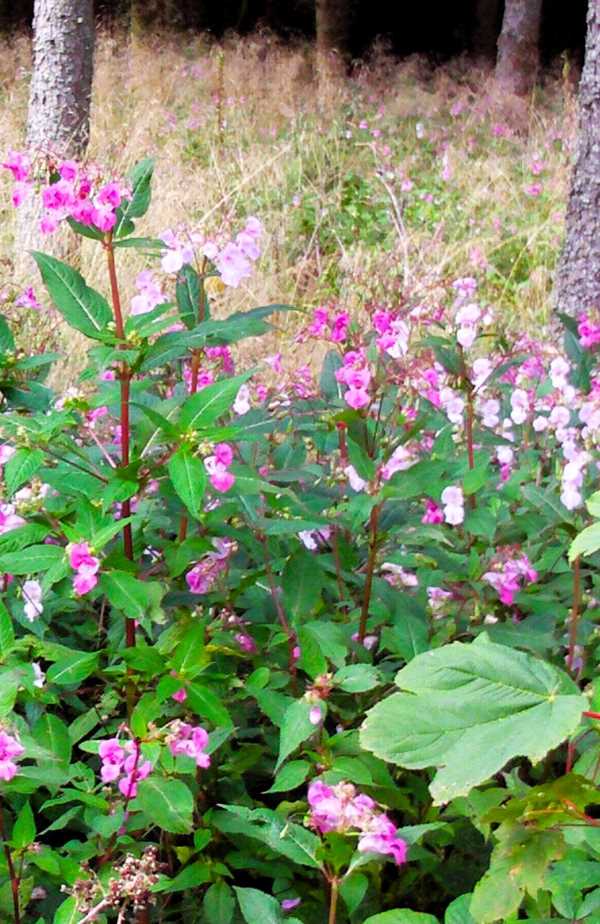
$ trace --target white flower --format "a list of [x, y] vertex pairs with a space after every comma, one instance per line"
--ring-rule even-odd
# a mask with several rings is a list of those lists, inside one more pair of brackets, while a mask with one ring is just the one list
[[29, 580], [24, 582], [23, 587], [23, 595], [25, 603], [24, 608], [25, 615], [30, 622], [34, 622], [43, 612], [42, 599], [42, 589], [40, 583], [35, 580]]

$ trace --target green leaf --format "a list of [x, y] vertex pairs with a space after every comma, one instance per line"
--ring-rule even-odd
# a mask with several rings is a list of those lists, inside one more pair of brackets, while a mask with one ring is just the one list
[[152, 889], [153, 892], [170, 893], [181, 891], [186, 891], [204, 884], [212, 880], [212, 873], [209, 864], [203, 861], [196, 861], [188, 866], [172, 879], [163, 876]]
[[594, 523], [581, 531], [574, 539], [569, 548], [568, 556], [571, 563], [580, 556], [587, 556], [597, 552], [600, 548], [600, 523]]
[[8, 572], [18, 576], [37, 572], [46, 571], [64, 557], [64, 549], [53, 545], [40, 544], [31, 546], [20, 551], [7, 553], [0, 555], [0, 572]]
[[191, 265], [187, 264], [182, 267], [177, 276], [176, 285], [176, 300], [180, 315], [182, 320], [188, 329], [192, 329], [199, 323], [199, 308], [202, 289], [200, 278], [196, 270]]
[[289, 559], [283, 571], [281, 581], [285, 610], [293, 620], [304, 620], [311, 615], [320, 601], [324, 582], [324, 575], [315, 557], [305, 550], [301, 549]]
[[179, 422], [180, 426], [185, 429], [194, 430], [213, 425], [222, 415], [230, 409], [242, 384], [254, 373], [250, 371], [236, 377], [218, 380], [187, 399], [182, 407]]
[[418, 656], [397, 674], [396, 683], [403, 691], [379, 703], [369, 711], [361, 732], [361, 745], [383, 759], [413, 769], [435, 766], [439, 769], [430, 788], [436, 804], [443, 803], [470, 790], [496, 773], [510, 760], [522, 755], [536, 763], [577, 729], [587, 702], [572, 679], [557, 668], [526, 653], [489, 642], [484, 634], [471, 644], [455, 643]]
[[88, 286], [80, 273], [56, 258], [34, 251], [32, 254], [41, 273], [43, 281], [53, 304], [69, 325], [93, 339], [103, 339], [108, 324], [112, 319], [112, 312], [105, 298], [99, 293]]
[[133, 218], [142, 217], [148, 210], [151, 199], [151, 183], [154, 166], [154, 161], [150, 158], [144, 158], [136, 164], [130, 173], [129, 178], [131, 182], [132, 191], [131, 198], [125, 201], [118, 210], [118, 217], [112, 236], [116, 239], [129, 233]]
[[310, 771], [311, 765], [306, 761], [299, 760], [287, 763], [279, 772], [273, 784], [265, 793], [289, 792], [304, 783]]
[[4, 604], [0, 600], [0, 658], [4, 658], [12, 649], [15, 643], [15, 637], [11, 618], [9, 613]]
[[81, 920], [82, 916], [81, 912], [78, 911], [75, 898], [70, 897], [61, 904], [54, 915], [53, 924], [76, 924]]
[[364, 921], [364, 924], [438, 924], [438, 919], [431, 915], [424, 913], [417, 912], [407, 909], [397, 909], [388, 911], [370, 917]]
[[0, 315], [0, 352], [5, 353], [12, 353], [15, 349], [15, 341], [6, 319], [4, 315]]
[[40, 449], [18, 449], [7, 462], [4, 467], [4, 479], [7, 492], [10, 496], [20, 487], [25, 483], [29, 481], [44, 462], [44, 452]]
[[344, 878], [340, 886], [340, 893], [350, 915], [352, 915], [361, 903], [366, 893], [369, 882], [367, 877], [361, 873], [355, 872], [348, 877]]
[[450, 903], [445, 911], [444, 924], [475, 924], [475, 920], [470, 913], [470, 907], [472, 899], [472, 893], [467, 893], [460, 896]]
[[36, 834], [36, 827], [32, 809], [28, 800], [23, 806], [15, 820], [11, 836], [12, 846], [18, 850], [27, 847], [34, 842]]
[[485, 463], [467, 471], [463, 480], [463, 487], [465, 495], [471, 495], [476, 493], [489, 479], [490, 472], [487, 463]]
[[52, 665], [47, 672], [47, 678], [48, 682], [62, 686], [78, 684], [97, 669], [99, 658], [99, 653], [95, 652], [89, 653], [78, 651], [65, 657], [61, 658]]
[[381, 684], [382, 680], [379, 671], [374, 666], [366, 664], [355, 664], [344, 667], [337, 671], [333, 678], [333, 683], [346, 692], [351, 693], [360, 693], [368, 691]]
[[198, 518], [202, 510], [202, 501], [206, 490], [207, 478], [206, 470], [203, 461], [194, 456], [188, 448], [182, 448], [175, 453], [168, 462], [168, 472], [175, 491], [193, 517]]
[[112, 606], [126, 615], [129, 619], [141, 619], [148, 611], [156, 608], [164, 591], [161, 585], [155, 582], [141, 581], [128, 572], [120, 571], [113, 571], [102, 574], [100, 584], [101, 588], [106, 594]]
[[67, 725], [55, 715], [46, 712], [36, 723], [32, 730], [32, 734], [37, 743], [46, 749], [57, 763], [61, 765], [68, 765], [70, 761], [72, 746]]
[[185, 704], [196, 714], [212, 723], [216, 726], [221, 726], [228, 727], [233, 725], [231, 717], [223, 704], [222, 699], [207, 687], [197, 683], [192, 683], [187, 688], [188, 697]]
[[247, 924], [284, 924], [285, 920], [280, 904], [273, 896], [256, 889], [235, 887], [235, 891], [242, 915]]
[[235, 907], [235, 900], [231, 888], [223, 881], [219, 881], [211, 885], [204, 896], [203, 905], [203, 912], [208, 924], [231, 924], [233, 918]]
[[309, 703], [303, 700], [295, 700], [286, 709], [281, 723], [280, 734], [279, 754], [275, 770], [278, 771], [281, 765], [292, 752], [303, 742], [316, 732], [316, 728], [310, 721], [309, 716], [311, 707]]
[[139, 783], [138, 793], [135, 802], [144, 812], [149, 820], [161, 829], [170, 833], [179, 834], [189, 833], [193, 826], [193, 809], [194, 805], [192, 793], [182, 781], [174, 779], [167, 780], [154, 774]]

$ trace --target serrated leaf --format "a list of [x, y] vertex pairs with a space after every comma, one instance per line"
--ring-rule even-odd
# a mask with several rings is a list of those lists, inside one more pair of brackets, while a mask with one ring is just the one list
[[310, 771], [310, 764], [306, 761], [299, 760], [289, 762], [283, 766], [277, 775], [274, 783], [265, 793], [289, 792], [304, 783]]
[[115, 239], [122, 237], [126, 234], [131, 233], [132, 219], [142, 217], [148, 209], [151, 199], [151, 183], [154, 166], [154, 161], [150, 158], [144, 158], [135, 165], [129, 175], [132, 191], [130, 199], [124, 201], [117, 213], [118, 217], [113, 233]]
[[192, 793], [182, 781], [174, 779], [165, 779], [153, 774], [140, 782], [135, 802], [144, 812], [150, 821], [163, 830], [175, 834], [182, 834], [189, 833], [193, 826], [193, 809], [194, 805]]
[[278, 771], [281, 765], [286, 759], [299, 745], [310, 737], [316, 730], [309, 717], [311, 707], [305, 700], [295, 700], [286, 709], [281, 722], [280, 733], [279, 754], [275, 770]]
[[224, 413], [230, 409], [242, 384], [248, 380], [253, 373], [250, 371], [232, 378], [222, 379], [210, 385], [188, 398], [182, 407], [178, 424], [184, 429], [194, 430], [213, 425]]
[[569, 548], [568, 556], [571, 563], [580, 556], [585, 557], [594, 553], [600, 549], [600, 523], [595, 523], [582, 530], [575, 538]]
[[7, 492], [10, 496], [20, 487], [31, 479], [44, 462], [44, 452], [40, 449], [18, 449], [7, 462], [4, 467], [4, 478]]
[[177, 451], [168, 462], [168, 472], [175, 491], [192, 516], [197, 518], [202, 510], [202, 501], [205, 493], [207, 482], [206, 469], [202, 460], [198, 459], [188, 449], [184, 448]]
[[368, 691], [374, 688], [382, 683], [381, 675], [375, 666], [366, 664], [356, 664], [343, 667], [334, 674], [333, 683], [346, 692], [351, 693], [360, 693]]
[[49, 569], [64, 557], [64, 549], [53, 545], [40, 544], [31, 546], [17, 552], [9, 552], [0, 555], [0, 572], [8, 572], [19, 576], [27, 574], [45, 571]]
[[503, 768], [509, 760], [522, 755], [536, 763], [577, 729], [587, 702], [572, 679], [559, 669], [528, 654], [489, 642], [483, 634], [472, 644], [455, 643], [417, 656], [397, 674], [396, 683], [404, 692], [395, 694], [371, 708], [361, 731], [361, 745], [383, 759], [413, 769], [433, 766], [439, 768], [430, 788], [437, 805], [467, 792]]
[[31, 253], [36, 262], [49, 295], [55, 307], [64, 318], [68, 324], [92, 339], [103, 339], [108, 324], [112, 319], [112, 313], [107, 301], [101, 294], [88, 286], [79, 272], [54, 257], [35, 251]]
[[36, 827], [32, 809], [28, 800], [23, 806], [14, 822], [11, 838], [12, 844], [16, 849], [22, 849], [27, 847], [35, 841], [36, 831]]
[[95, 652], [90, 653], [78, 651], [58, 660], [47, 670], [47, 678], [48, 682], [62, 686], [78, 684], [97, 669], [99, 658], [99, 653]]
[[273, 896], [256, 889], [235, 887], [235, 891], [241, 912], [247, 924], [280, 924], [284, 924], [285, 920], [280, 904]]
[[233, 918], [235, 907], [235, 900], [231, 888], [223, 881], [214, 882], [210, 887], [205, 894], [203, 902], [203, 911], [208, 924], [231, 924]]

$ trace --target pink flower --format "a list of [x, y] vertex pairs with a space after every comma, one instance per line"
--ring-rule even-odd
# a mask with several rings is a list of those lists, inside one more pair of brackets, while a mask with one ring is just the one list
[[283, 911], [288, 911], [292, 910], [296, 907], [301, 903], [301, 898], [298, 897], [294, 898], [281, 900], [281, 907]]
[[258, 650], [254, 639], [246, 633], [240, 632], [235, 635], [235, 640], [243, 651], [248, 654], [256, 654]]
[[87, 566], [82, 566], [76, 574], [73, 580], [73, 585], [74, 591], [77, 596], [82, 596], [88, 593], [95, 588], [98, 582], [98, 578], [96, 572]]
[[187, 693], [186, 689], [182, 687], [173, 693], [172, 692], [171, 697], [175, 702], [180, 703], [187, 701]]
[[322, 720], [322, 714], [320, 706], [316, 705], [311, 708], [309, 712], [309, 720], [312, 725], [316, 726], [320, 724]]
[[41, 306], [36, 297], [33, 287], [30, 286], [21, 293], [15, 301], [15, 305], [19, 307], [24, 307], [31, 308], [35, 310], [40, 310], [42, 306]]
[[11, 735], [4, 730], [0, 729], [0, 780], [8, 782], [14, 778], [18, 771], [18, 767], [15, 761], [24, 754], [25, 749], [20, 743], [17, 737]]
[[28, 155], [20, 152], [9, 151], [6, 159], [2, 164], [3, 167], [11, 172], [15, 181], [21, 182], [28, 179], [30, 170], [30, 161]]
[[72, 543], [67, 548], [68, 558], [70, 566], [77, 571], [81, 566], [86, 566], [91, 568], [95, 566], [96, 572], [100, 564], [99, 560], [90, 553], [88, 542], [82, 542], [80, 543]]
[[24, 610], [25, 616], [31, 622], [35, 622], [43, 612], [42, 597], [42, 588], [40, 584], [37, 580], [28, 580], [23, 583]]
[[246, 255], [243, 251], [236, 243], [230, 242], [223, 249], [215, 259], [215, 265], [220, 273], [223, 284], [233, 287], [238, 287], [241, 281], [251, 275], [252, 270], [251, 265]]
[[425, 512], [421, 520], [422, 523], [427, 524], [438, 524], [444, 522], [444, 515], [442, 510], [432, 499], [427, 499], [425, 503]]
[[99, 191], [97, 199], [100, 204], [110, 206], [114, 209], [120, 205], [122, 200], [121, 192], [117, 184], [112, 182], [103, 186]]
[[448, 486], [442, 491], [441, 499], [444, 506], [443, 511], [445, 522], [451, 525], [458, 525], [464, 522], [464, 498], [462, 489], [458, 486]]
[[227, 467], [233, 463], [233, 449], [228, 443], [219, 443], [214, 448], [214, 455], [218, 463]]
[[344, 398], [349, 406], [356, 410], [357, 410], [366, 406], [370, 403], [370, 397], [368, 392], [363, 389], [351, 387], [344, 394]]
[[76, 178], [78, 171], [78, 164], [73, 160], [66, 160], [61, 163], [58, 168], [58, 172], [62, 179], [71, 182]]
[[168, 746], [173, 756], [184, 755], [194, 759], [197, 767], [205, 769], [211, 764], [210, 756], [204, 752], [209, 742], [208, 733], [200, 726], [195, 726], [177, 721], [172, 724], [170, 732], [166, 740]]

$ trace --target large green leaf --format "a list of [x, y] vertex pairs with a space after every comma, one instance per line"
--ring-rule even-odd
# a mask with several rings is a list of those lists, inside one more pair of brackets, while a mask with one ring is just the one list
[[231, 407], [242, 384], [252, 375], [251, 371], [232, 378], [222, 379], [210, 385], [188, 398], [182, 408], [179, 423], [182, 428], [193, 430], [213, 425]]
[[47, 570], [64, 557], [64, 549], [55, 545], [37, 544], [16, 552], [10, 552], [0, 555], [0, 572], [6, 572], [18, 575], [23, 575]]
[[291, 919], [283, 913], [279, 902], [271, 895], [256, 889], [235, 887], [235, 890], [242, 915], [247, 924], [279, 924], [290, 923]]
[[275, 770], [278, 771], [281, 765], [292, 752], [305, 740], [315, 733], [316, 728], [310, 721], [310, 704], [303, 700], [294, 700], [287, 708], [282, 718], [280, 729], [280, 737], [279, 754]]
[[585, 528], [578, 534], [570, 545], [568, 554], [570, 563], [580, 556], [586, 556], [596, 553], [600, 547], [600, 521]]
[[174, 779], [165, 779], [153, 774], [140, 783], [136, 802], [154, 824], [165, 831], [176, 834], [182, 834], [191, 832], [193, 822], [193, 797], [191, 791], [182, 781]]
[[112, 312], [105, 298], [99, 293], [88, 286], [79, 272], [54, 257], [35, 251], [31, 253], [38, 266], [44, 283], [54, 305], [67, 322], [71, 326], [93, 339], [103, 339], [108, 324], [112, 318]]
[[7, 493], [11, 495], [24, 484], [31, 479], [44, 462], [44, 452], [40, 449], [31, 449], [23, 448], [17, 450], [8, 461], [4, 467], [4, 477]]
[[141, 581], [129, 572], [121, 571], [113, 571], [102, 574], [100, 585], [114, 608], [122, 612], [131, 619], [141, 619], [149, 610], [157, 609], [164, 591], [161, 584], [155, 582]]
[[233, 919], [235, 907], [235, 900], [231, 888], [223, 881], [214, 882], [207, 891], [204, 897], [203, 908], [204, 915], [207, 920], [208, 924], [230, 924]]
[[48, 682], [63, 686], [77, 684], [90, 675], [98, 666], [99, 652], [91, 652], [75, 651], [70, 654], [56, 661], [49, 669], [47, 673]]
[[361, 745], [383, 759], [408, 768], [438, 767], [438, 771], [431, 785], [431, 793], [438, 805], [467, 792], [497, 772], [511, 759], [521, 755], [536, 763], [576, 730], [587, 702], [574, 682], [559, 669], [528, 654], [490, 642], [483, 634], [472, 644], [457, 643], [417, 656], [397, 674], [396, 682], [402, 691], [377, 704], [369, 713], [361, 731]]
[[168, 465], [168, 472], [175, 491], [193, 517], [197, 518], [201, 512], [203, 499], [206, 488], [207, 480], [206, 470], [203, 461], [194, 456], [190, 450], [184, 447], [178, 450], [170, 459]]

